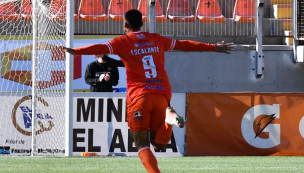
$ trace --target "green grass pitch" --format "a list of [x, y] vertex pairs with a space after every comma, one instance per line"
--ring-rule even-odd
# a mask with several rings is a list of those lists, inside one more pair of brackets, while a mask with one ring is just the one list
[[[263, 173], [268, 172], [279, 173], [287, 173], [291, 172], [296, 173], [304, 172], [304, 157], [271, 156], [258, 157], [256, 156], [252, 157], [246, 156], [248, 157], [157, 157], [159, 167], [162, 173], [189, 173], [212, 172], [232, 173], [239, 172], [239, 173], [250, 172], [256, 173], [257, 172]], [[59, 173], [83, 173], [87, 172], [94, 173], [142, 173], [146, 172], [138, 157], [91, 157], [87, 158], [83, 157], [0, 157], [0, 172], [7, 173], [52, 173], [50, 172]]]

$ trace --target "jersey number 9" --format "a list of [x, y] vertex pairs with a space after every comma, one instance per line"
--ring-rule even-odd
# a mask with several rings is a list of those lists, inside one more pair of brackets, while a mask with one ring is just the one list
[[144, 56], [142, 59], [144, 69], [146, 78], [150, 78], [150, 79], [158, 77], [157, 76], [157, 72], [156, 67], [154, 63], [153, 56], [151, 55], [146, 55], [148, 56]]

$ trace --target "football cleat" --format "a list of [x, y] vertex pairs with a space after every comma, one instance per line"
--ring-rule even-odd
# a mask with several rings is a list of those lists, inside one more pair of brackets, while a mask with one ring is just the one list
[[179, 116], [176, 112], [174, 107], [168, 107], [166, 110], [166, 117], [165, 121], [169, 124], [171, 125], [175, 125], [180, 128], [183, 128], [185, 124], [185, 119], [184, 121], [183, 117]]

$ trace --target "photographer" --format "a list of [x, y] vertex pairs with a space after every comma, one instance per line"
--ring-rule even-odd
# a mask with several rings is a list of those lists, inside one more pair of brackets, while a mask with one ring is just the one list
[[102, 57], [107, 55], [97, 55], [94, 57], [98, 57], [98, 60], [94, 61], [89, 64], [88, 65], [85, 72], [85, 81], [89, 86], [90, 84], [90, 92], [113, 92], [113, 90], [112, 86], [116, 86], [118, 84], [119, 76], [118, 70], [117, 66], [114, 66], [105, 62], [102, 58]]

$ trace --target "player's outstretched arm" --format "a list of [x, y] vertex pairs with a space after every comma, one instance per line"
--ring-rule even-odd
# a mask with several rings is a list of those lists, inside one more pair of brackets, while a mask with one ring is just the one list
[[221, 53], [225, 53], [230, 54], [229, 50], [230, 51], [233, 51], [234, 49], [234, 44], [232, 43], [226, 43], [223, 41], [218, 43], [217, 43], [215, 47], [215, 51]]
[[109, 50], [108, 46], [104, 44], [94, 44], [92, 45], [91, 45], [83, 47], [74, 48], [72, 49], [73, 48], [68, 48], [63, 46], [59, 46], [59, 48], [61, 48], [67, 52], [73, 55], [78, 54], [87, 55], [102, 54], [106, 54], [110, 53]]
[[203, 43], [195, 41], [187, 40], [176, 40], [174, 44], [174, 50], [191, 51], [213, 51], [221, 53], [225, 53], [229, 54], [229, 50], [230, 51], [234, 50], [234, 45], [235, 44], [231, 43], [220, 42], [216, 44]]
[[203, 43], [195, 41], [189, 40], [172, 40], [173, 43], [171, 44], [173, 48], [173, 50], [190, 51], [215, 51], [216, 44]]

